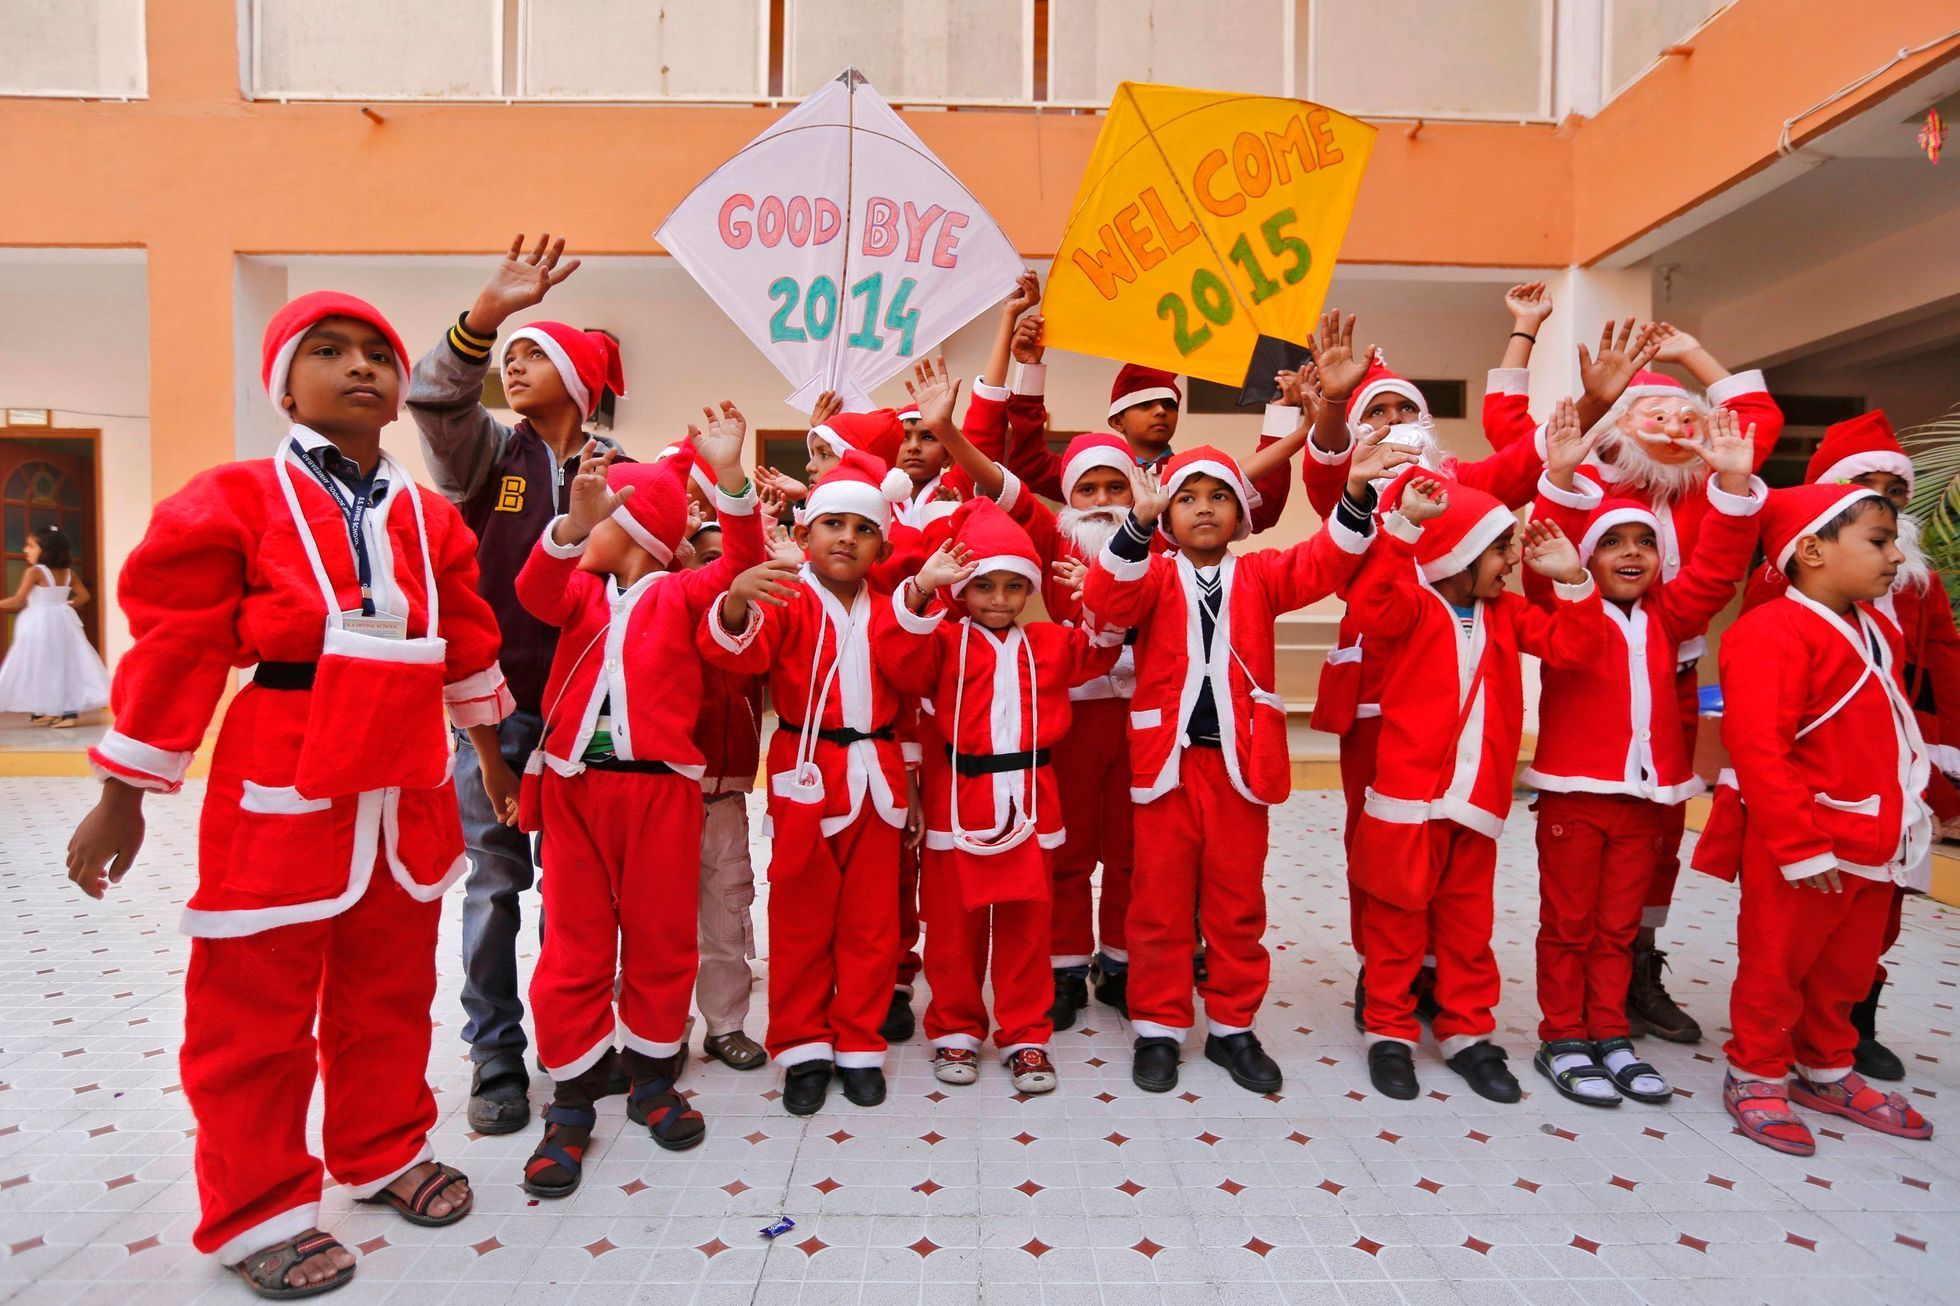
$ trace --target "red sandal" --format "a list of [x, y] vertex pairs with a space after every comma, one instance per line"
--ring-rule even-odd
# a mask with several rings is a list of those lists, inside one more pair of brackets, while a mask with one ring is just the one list
[[1788, 1087], [1791, 1100], [1809, 1109], [1844, 1117], [1877, 1132], [1901, 1138], [1918, 1140], [1929, 1139], [1933, 1133], [1933, 1125], [1911, 1106], [1905, 1097], [1898, 1093], [1884, 1093], [1869, 1086], [1862, 1076], [1853, 1071], [1839, 1081], [1823, 1083], [1808, 1080], [1800, 1074], [1793, 1077]]
[[1788, 1089], [1781, 1083], [1738, 1080], [1731, 1072], [1724, 1082], [1724, 1105], [1744, 1136], [1782, 1153], [1797, 1156], [1812, 1156], [1815, 1151], [1815, 1139], [1806, 1125], [1790, 1110]]

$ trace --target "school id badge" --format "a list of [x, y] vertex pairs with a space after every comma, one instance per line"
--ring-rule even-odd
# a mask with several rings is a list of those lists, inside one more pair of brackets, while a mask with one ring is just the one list
[[388, 640], [405, 640], [407, 636], [407, 621], [405, 617], [383, 613], [368, 614], [355, 610], [341, 613], [341, 627], [352, 633]]

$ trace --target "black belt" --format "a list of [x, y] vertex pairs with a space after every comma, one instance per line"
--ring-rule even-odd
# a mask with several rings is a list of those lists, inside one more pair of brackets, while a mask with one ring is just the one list
[[1185, 739], [1185, 747], [1193, 747], [1217, 749], [1222, 749], [1222, 738], [1216, 735]]
[[285, 662], [263, 661], [257, 664], [251, 683], [263, 688], [277, 690], [310, 690], [314, 685], [318, 664], [314, 662]]
[[607, 757], [598, 759], [586, 759], [583, 763], [586, 769], [612, 772], [650, 774], [674, 774], [673, 768], [665, 762], [645, 760], [631, 760], [614, 757]]
[[1051, 759], [1050, 750], [1046, 748], [1030, 751], [990, 754], [955, 754], [950, 744], [944, 746], [947, 757], [952, 761], [958, 774], [969, 777], [1023, 771], [1048, 765]]
[[[889, 725], [868, 731], [862, 731], [847, 727], [818, 729], [817, 736], [820, 740], [842, 746], [846, 746], [863, 741], [892, 742], [895, 737], [893, 728]], [[785, 719], [779, 719], [779, 727], [794, 734], [804, 734], [804, 726]]]
[[1140, 628], [1133, 627], [1126, 630], [1123, 642], [1124, 646], [1133, 646], [1138, 642], [1140, 635]]

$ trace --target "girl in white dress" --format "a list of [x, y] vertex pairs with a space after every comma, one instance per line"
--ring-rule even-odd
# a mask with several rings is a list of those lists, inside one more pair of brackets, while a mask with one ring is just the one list
[[87, 639], [76, 608], [90, 599], [89, 591], [72, 570], [72, 549], [66, 536], [53, 525], [30, 530], [24, 552], [29, 566], [15, 595], [0, 599], [0, 612], [17, 612], [11, 644], [0, 670], [0, 712], [29, 712], [33, 723], [62, 728], [75, 726], [79, 713], [106, 705], [110, 694], [106, 667]]

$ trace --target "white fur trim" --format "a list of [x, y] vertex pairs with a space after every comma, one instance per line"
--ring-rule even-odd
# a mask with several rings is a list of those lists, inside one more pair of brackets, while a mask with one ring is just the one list
[[972, 393], [976, 396], [993, 402], [1005, 404], [1013, 394], [1010, 388], [992, 384], [977, 376], [973, 382]]
[[992, 571], [1004, 571], [1024, 577], [1038, 593], [1043, 582], [1039, 564], [1032, 559], [1013, 554], [992, 555], [978, 559], [971, 575], [965, 580], [956, 581], [948, 587], [952, 597], [959, 597], [971, 580]]
[[111, 765], [105, 767], [97, 763], [94, 769], [101, 775], [144, 788], [173, 792], [180, 786], [194, 757], [194, 751], [172, 752], [156, 748], [112, 729], [90, 751]]
[[[290, 420], [290, 415], [280, 402], [286, 391], [291, 367], [301, 340], [323, 318], [307, 324], [283, 343], [275, 358], [267, 386], [268, 397], [281, 418]], [[410, 385], [409, 365], [406, 359], [396, 358], [396, 369], [399, 379], [399, 391], [398, 402], [406, 398]]]
[[1807, 878], [1824, 873], [1837, 867], [1837, 859], [1833, 853], [1825, 852], [1805, 859], [1797, 863], [1781, 866], [1780, 871], [1786, 879], [1791, 881]]
[[752, 483], [741, 495], [733, 495], [721, 490], [718, 482], [711, 483], [714, 503], [718, 516], [751, 516], [758, 510], [759, 498]]
[[1774, 560], [1775, 569], [1784, 571], [1794, 554], [1795, 548], [1802, 539], [1815, 533], [1854, 504], [1870, 499], [1884, 499], [1876, 490], [1864, 489], [1860, 493], [1846, 495], [1810, 521], [1790, 539]]
[[884, 533], [890, 526], [891, 502], [880, 489], [855, 480], [845, 479], [819, 484], [809, 495], [805, 504], [805, 522], [830, 513], [844, 513], [857, 515], [873, 522]]
[[1549, 473], [1541, 473], [1537, 486], [1537, 492], [1552, 503], [1576, 511], [1591, 511], [1600, 506], [1604, 497], [1602, 488], [1589, 477], [1574, 476], [1574, 489], [1568, 490], [1560, 487], [1550, 478]]
[[297, 815], [330, 810], [334, 804], [331, 799], [308, 799], [299, 794], [295, 786], [264, 786], [248, 779], [243, 781], [239, 806], [242, 811], [265, 815]]
[[633, 516], [628, 505], [622, 504], [611, 513], [611, 519], [623, 529], [636, 544], [664, 565], [672, 560], [672, 550]]
[[1528, 394], [1529, 368], [1490, 368], [1487, 373], [1486, 394], [1516, 395], [1520, 396]]
[[1749, 479], [1749, 494], [1741, 496], [1734, 495], [1720, 489], [1713, 477], [1709, 480], [1706, 493], [1712, 507], [1725, 515], [1743, 517], [1756, 515], [1766, 503], [1768, 487], [1760, 477], [1752, 475]]
[[926, 635], [937, 629], [945, 615], [945, 608], [932, 610], [922, 615], [913, 612], [904, 598], [913, 583], [909, 579], [892, 592], [893, 611], [901, 628], [912, 634]]
[[1189, 1032], [1189, 1027], [1174, 1027], [1141, 1020], [1132, 1020], [1131, 1025], [1132, 1033], [1138, 1037], [1149, 1038], [1167, 1038], [1181, 1045]]
[[1489, 1042], [1493, 1030], [1480, 1033], [1467, 1033], [1450, 1036], [1439, 1040], [1439, 1051], [1446, 1060], [1478, 1044]]
[[1593, 594], [1595, 587], [1594, 579], [1588, 574], [1583, 581], [1576, 583], [1554, 581], [1553, 590], [1556, 598], [1568, 602], [1576, 602], [1585, 600]]
[[1719, 380], [1707, 387], [1706, 398], [1710, 404], [1721, 405], [1746, 394], [1767, 393], [1766, 379], [1760, 369], [1746, 369]]
[[742, 632], [731, 633], [726, 630], [720, 618], [723, 602], [727, 596], [726, 592], [716, 598], [710, 606], [708, 616], [709, 631], [715, 643], [730, 652], [738, 654], [746, 650], [760, 631], [764, 618], [760, 605], [753, 603], [747, 604], [747, 619]]
[[1355, 439], [1353, 433], [1344, 425], [1342, 429], [1347, 441], [1341, 449], [1331, 452], [1322, 449], [1310, 438], [1305, 445], [1306, 451], [1313, 460], [1325, 466], [1342, 466], [1350, 461], [1355, 447]]
[[1134, 561], [1121, 557], [1106, 544], [1094, 562], [1109, 572], [1114, 579], [1120, 582], [1135, 582], [1141, 580], [1149, 571], [1150, 557]]
[[1579, 544], [1578, 549], [1582, 564], [1589, 561], [1605, 534], [1617, 527], [1632, 524], [1643, 524], [1651, 527], [1655, 532], [1658, 540], [1659, 526], [1657, 518], [1647, 509], [1639, 507], [1625, 507], [1600, 516], [1589, 525]]
[[1486, 515], [1470, 528], [1449, 552], [1419, 566], [1424, 579], [1434, 581], [1463, 572], [1484, 550], [1506, 530], [1517, 526], [1514, 512], [1500, 504], [1491, 508]]
[[1252, 1032], [1253, 1026], [1240, 1026], [1226, 1025], [1207, 1018], [1207, 1031], [1209, 1035], [1219, 1037], [1227, 1037], [1238, 1034]]
[[616, 1030], [609, 1029], [596, 1043], [571, 1061], [557, 1066], [544, 1065], [545, 1073], [556, 1082], [573, 1079], [595, 1066], [602, 1057], [613, 1049]]
[[1030, 397], [1044, 396], [1047, 365], [1043, 363], [1023, 363], [1017, 360], [1009, 368], [1008, 389], [1014, 394]]
[[1384, 531], [1407, 544], [1414, 545], [1420, 540], [1423, 529], [1421, 525], [1410, 520], [1397, 509], [1385, 514], [1381, 519], [1381, 524]]
[[813, 440], [819, 442], [839, 458], [853, 447], [828, 425], [820, 424], [810, 429], [805, 440]]
[[1850, 481], [1861, 475], [1873, 473], [1887, 473], [1901, 477], [1911, 488], [1915, 479], [1912, 463], [1904, 454], [1887, 451], [1876, 450], [1853, 455], [1834, 463], [1814, 479], [1818, 483], [1829, 483], [1835, 481]]
[[[192, 937], [215, 938], [243, 937], [286, 925], [328, 919], [342, 913], [361, 899], [368, 888], [382, 835], [383, 791], [376, 790], [358, 794], [347, 888], [334, 898], [254, 909], [208, 910], [185, 908], [180, 917], [180, 931]], [[467, 867], [467, 857], [457, 858]]]
[[1124, 394], [1113, 400], [1109, 408], [1108, 417], [1113, 418], [1129, 407], [1159, 399], [1168, 399], [1178, 403], [1179, 395], [1175, 388], [1164, 386], [1151, 386]]
[[286, 1210], [240, 1233], [215, 1250], [213, 1257], [225, 1268], [229, 1269], [255, 1253], [295, 1238], [319, 1225], [320, 1203], [315, 1201]]
[[1373, 540], [1372, 534], [1357, 531], [1340, 520], [1338, 516], [1329, 516], [1322, 527], [1341, 550], [1350, 554], [1357, 555], [1365, 553]]
[[[1133, 481], [1135, 472], [1135, 461], [1125, 451], [1110, 445], [1098, 444], [1086, 448], [1065, 464], [1059, 480], [1061, 495], [1065, 503], [1071, 495], [1077, 481], [1092, 468], [1103, 467], [1121, 471]], [[1008, 507], [1004, 500], [1001, 506]]]
[[1579, 793], [1632, 796], [1667, 806], [1676, 805], [1707, 791], [1707, 785], [1697, 775], [1678, 785], [1658, 786], [1635, 783], [1622, 779], [1606, 780], [1595, 777], [1559, 775], [1541, 771], [1532, 765], [1520, 775], [1520, 784], [1543, 793]]
[[838, 1051], [833, 1059], [838, 1069], [863, 1068], [883, 1069], [887, 1053], [883, 1050]]
[[834, 1062], [835, 1057], [833, 1045], [829, 1043], [809, 1043], [789, 1048], [778, 1054], [775, 1059], [776, 1064], [786, 1069], [792, 1067], [814, 1061]]
[[519, 340], [530, 340], [538, 344], [559, 374], [566, 392], [579, 407], [581, 413], [589, 418], [596, 410], [596, 398], [586, 388], [561, 344], [549, 334], [534, 326], [525, 326], [511, 333], [505, 348]]
[[[1233, 539], [1242, 541], [1251, 534], [1250, 516], [1258, 501], [1244, 480], [1242, 472], [1236, 465], [1205, 458], [1194, 461], [1184, 466], [1161, 487], [1165, 495], [1174, 498], [1179, 488], [1187, 481], [1199, 476], [1209, 476], [1219, 480], [1234, 492], [1240, 503], [1239, 521]], [[1168, 506], [1165, 519], [1159, 528], [1168, 531]]]
[[562, 514], [548, 522], [540, 538], [541, 547], [548, 556], [562, 560], [568, 560], [584, 555], [590, 538], [583, 539], [572, 545], [561, 545], [554, 540], [553, 533], [556, 523], [561, 520], [566, 520], [566, 516]]
[[1358, 415], [1365, 414], [1372, 401], [1383, 393], [1394, 393], [1409, 399], [1415, 403], [1421, 416], [1427, 418], [1432, 417], [1425, 398], [1413, 383], [1401, 377], [1382, 378], [1363, 386], [1352, 398], [1345, 410]]
[[338, 655], [365, 661], [379, 661], [418, 665], [439, 664], [445, 660], [446, 641], [439, 638], [388, 639], [330, 625], [324, 633], [322, 656]]
[[482, 670], [444, 685], [444, 700], [446, 704], [453, 705], [471, 702], [478, 699], [495, 697], [505, 689], [505, 679], [499, 663], [494, 662]]
[[1302, 410], [1298, 407], [1269, 402], [1264, 408], [1260, 436], [1288, 436], [1300, 426]]
[[687, 1046], [685, 1034], [680, 1039], [668, 1041], [651, 1040], [637, 1034], [622, 1020], [618, 1023], [622, 1043], [625, 1047], [649, 1057], [658, 1058], [671, 1057]]

